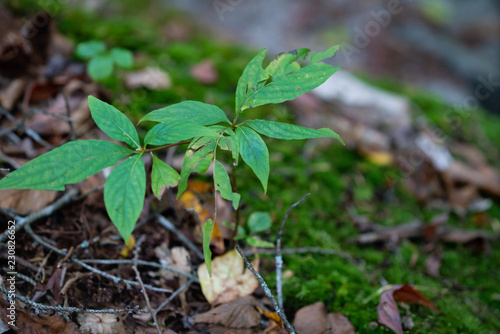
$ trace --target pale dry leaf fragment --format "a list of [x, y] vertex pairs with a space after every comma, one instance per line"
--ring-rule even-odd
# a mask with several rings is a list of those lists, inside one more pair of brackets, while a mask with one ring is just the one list
[[228, 328], [250, 328], [258, 326], [260, 322], [260, 314], [256, 308], [257, 304], [254, 298], [250, 296], [245, 296], [227, 303], [222, 304], [207, 312], [196, 315], [194, 321], [196, 323], [218, 324]]
[[206, 59], [195, 65], [190, 68], [190, 72], [191, 76], [195, 78], [199, 83], [204, 84], [212, 84], [218, 81], [218, 73], [214, 65], [213, 61], [209, 59]]
[[[160, 263], [165, 266], [178, 270], [187, 274], [189, 274], [191, 270], [191, 264], [190, 257], [189, 253], [186, 248], [182, 247], [173, 247], [170, 251], [168, 248], [166, 243], [162, 243], [162, 244], [154, 249], [156, 255], [159, 259]], [[160, 270], [160, 275], [166, 279], [172, 279], [179, 276], [179, 274], [163, 269]]]
[[12, 209], [21, 214], [27, 214], [33, 212], [37, 212], [53, 202], [57, 196], [57, 192], [53, 191], [45, 190], [17, 189], [4, 189], [0, 191], [0, 208], [8, 209]]
[[[202, 264], [198, 269], [198, 274], [202, 291], [208, 302], [214, 305], [231, 301], [243, 296], [250, 295], [259, 285], [258, 281], [249, 270], [243, 271], [244, 267], [243, 261], [236, 250], [232, 250], [221, 256], [217, 257], [212, 260], [212, 278], [208, 274], [206, 264]], [[258, 263], [254, 260], [253, 266], [258, 270]]]
[[148, 67], [145, 69], [128, 73], [125, 78], [126, 85], [128, 89], [135, 89], [143, 87], [152, 90], [161, 90], [168, 89], [172, 86], [172, 82], [170, 77], [168, 73], [158, 68]]
[[116, 314], [98, 314], [87, 313], [83, 314], [79, 314], [77, 319], [80, 324], [80, 329], [83, 334], [116, 334], [125, 333], [126, 331], [122, 321]]
[[325, 334], [355, 334], [355, 328], [347, 318], [343, 314], [339, 313], [329, 313], [327, 317], [328, 324], [330, 329]]

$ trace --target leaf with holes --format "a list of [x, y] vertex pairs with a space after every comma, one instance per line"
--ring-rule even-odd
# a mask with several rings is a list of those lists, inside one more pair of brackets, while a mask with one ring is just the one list
[[133, 124], [124, 114], [114, 107], [92, 96], [89, 95], [88, 102], [92, 117], [100, 129], [113, 139], [124, 142], [134, 148], [140, 148], [140, 143], [138, 134]]
[[104, 189], [104, 201], [109, 217], [120, 233], [125, 241], [128, 241], [131, 234], [142, 210], [144, 202], [146, 185], [146, 175], [142, 155], [135, 155], [129, 158], [112, 170], [106, 181]]
[[112, 166], [128, 155], [133, 154], [134, 151], [116, 144], [107, 141], [97, 140], [82, 140], [69, 142], [51, 151], [28, 162], [15, 171], [10, 173], [0, 181], [0, 189], [33, 189], [56, 190], [64, 190], [64, 185], [69, 184], [77, 183], [107, 167]]

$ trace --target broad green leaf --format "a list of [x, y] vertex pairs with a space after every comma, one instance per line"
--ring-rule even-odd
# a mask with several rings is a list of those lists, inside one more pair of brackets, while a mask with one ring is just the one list
[[108, 54], [99, 54], [91, 59], [88, 64], [87, 70], [89, 75], [91, 76], [94, 81], [100, 81], [107, 78], [111, 76], [113, 72], [113, 58]]
[[233, 193], [232, 205], [233, 205], [234, 210], [236, 210], [238, 209], [241, 197], [242, 196], [238, 193]]
[[209, 125], [221, 122], [231, 123], [223, 111], [217, 106], [195, 101], [185, 101], [163, 108], [152, 111], [144, 116], [139, 122], [148, 121], [153, 121], [162, 123], [166, 123], [175, 121], [179, 121], [183, 122], [187, 121], [203, 125]]
[[269, 153], [266, 145], [260, 136], [255, 131], [250, 128], [242, 126], [237, 128], [236, 132], [239, 144], [240, 153], [243, 159], [252, 169], [261, 182], [266, 193], [267, 187], [270, 167], [269, 166]]
[[299, 63], [297, 62], [293, 62], [287, 66], [285, 70], [285, 74], [290, 74], [288, 73], [294, 72], [300, 69], [301, 67]]
[[237, 141], [236, 134], [231, 129], [227, 128], [226, 127], [224, 132], [228, 134], [228, 136], [224, 136], [219, 140], [218, 144], [219, 146], [222, 150], [231, 151], [232, 157], [233, 160], [236, 165], [238, 164], [239, 152], [239, 144]]
[[90, 41], [86, 42], [83, 42], [78, 44], [76, 50], [76, 55], [81, 58], [84, 59], [88, 59], [106, 51], [106, 47], [104, 43], [101, 41]]
[[153, 158], [153, 161], [151, 177], [151, 185], [153, 192], [158, 199], [162, 199], [161, 198], [166, 188], [172, 187], [176, 185], [179, 181], [179, 175], [176, 170], [152, 154]]
[[112, 170], [105, 183], [104, 192], [104, 200], [106, 209], [111, 220], [127, 243], [131, 234], [142, 210], [144, 202], [146, 185], [146, 174], [144, 164], [142, 159], [142, 155], [133, 155]]
[[309, 49], [298, 49], [285, 53], [279, 54], [275, 60], [271, 61], [271, 63], [266, 67], [265, 71], [274, 78], [286, 74], [286, 70], [289, 65], [299, 59], [303, 59], [307, 56], [310, 51]]
[[233, 200], [233, 195], [230, 180], [228, 175], [225, 169], [219, 161], [215, 161], [215, 166], [213, 175], [214, 179], [215, 190], [220, 192], [221, 198], [228, 200]]
[[291, 124], [275, 122], [257, 119], [257, 120], [245, 121], [246, 124], [259, 133], [268, 137], [287, 140], [316, 138], [325, 137], [332, 137], [337, 139], [343, 143], [341, 137], [329, 128], [324, 128], [316, 130]]
[[271, 218], [269, 213], [267, 212], [253, 212], [248, 219], [247, 224], [250, 234], [254, 234], [260, 232], [270, 229], [271, 225]]
[[179, 181], [177, 198], [179, 198], [183, 192], [187, 189], [187, 182], [188, 178], [192, 171], [203, 172], [207, 170], [210, 165], [217, 143], [213, 140], [205, 144], [201, 147], [196, 147], [196, 140], [193, 141], [193, 146], [198, 148], [197, 149], [195, 150], [190, 147], [186, 152], [180, 176], [180, 181]]
[[339, 47], [340, 46], [334, 46], [323, 52], [317, 53], [313, 52], [311, 55], [310, 60], [311, 63], [314, 63], [322, 60], [326, 58], [333, 57], [336, 52], [338, 51]]
[[64, 185], [69, 184], [77, 183], [107, 167], [114, 165], [126, 156], [135, 153], [131, 150], [108, 141], [98, 140], [80, 140], [69, 142], [26, 163], [17, 170], [10, 173], [0, 181], [0, 189], [34, 189], [57, 190], [64, 190]]
[[208, 219], [203, 225], [203, 250], [206, 267], [210, 277], [211, 277], [211, 258], [212, 254], [210, 248], [210, 244], [211, 236], [214, 226], [214, 222], [212, 219]]
[[140, 143], [138, 134], [132, 122], [120, 111], [111, 105], [104, 102], [92, 96], [89, 95], [88, 102], [92, 117], [99, 128], [113, 139], [121, 141], [126, 143], [132, 147], [136, 148], [140, 148]]
[[124, 68], [131, 68], [133, 65], [133, 55], [131, 51], [126, 49], [116, 47], [110, 50], [110, 54], [113, 59], [114, 63], [119, 67]]
[[242, 109], [259, 106], [271, 103], [280, 103], [285, 101], [292, 100], [301, 95], [319, 86], [327, 80], [332, 75], [337, 71], [339, 67], [333, 67], [325, 63], [313, 63], [287, 75], [274, 78], [273, 82], [266, 85], [255, 91], [245, 104]]
[[247, 236], [245, 239], [246, 241], [250, 246], [264, 248], [273, 248], [274, 246], [274, 244], [267, 241], [262, 240], [259, 238], [251, 236]]
[[269, 75], [262, 67], [262, 63], [266, 53], [266, 49], [264, 49], [256, 55], [247, 65], [239, 79], [236, 92], [235, 101], [235, 109], [237, 113], [241, 110], [243, 110], [243, 106], [248, 97], [252, 95], [256, 90], [259, 83], [267, 79]]
[[202, 136], [210, 138], [218, 138], [218, 133], [211, 129], [196, 123], [185, 121], [174, 121], [166, 123], [160, 123], [154, 126], [146, 135], [143, 142], [148, 145], [165, 145]]

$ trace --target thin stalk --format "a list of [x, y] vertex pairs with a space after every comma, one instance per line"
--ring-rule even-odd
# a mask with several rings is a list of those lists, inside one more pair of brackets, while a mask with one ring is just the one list
[[[233, 193], [237, 193], [238, 191], [237, 181], [236, 174], [236, 160], [232, 158], [231, 170], [231, 174], [233, 189]], [[240, 218], [239, 220], [240, 212], [240, 204], [239, 202], [237, 210], [236, 208], [235, 221], [235, 226], [233, 232], [231, 243], [231, 248], [234, 247], [235, 240], [233, 239], [236, 237], [238, 230], [239, 224]]]
[[192, 141], [183, 141], [185, 142], [180, 142], [166, 145], [150, 149], [144, 149], [143, 152], [151, 152], [155, 151], [160, 150], [171, 147], [186, 144], [188, 144]]

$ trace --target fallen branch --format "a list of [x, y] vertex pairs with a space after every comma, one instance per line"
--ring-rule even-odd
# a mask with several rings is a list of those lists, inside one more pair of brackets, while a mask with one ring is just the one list
[[134, 271], [137, 277], [138, 282], [140, 285], [142, 289], [141, 290], [145, 300], [148, 309], [153, 318], [153, 321], [156, 328], [159, 334], [161, 334], [161, 330], [159, 327], [158, 322], [156, 317], [156, 313], [153, 313], [149, 299], [139, 271], [137, 267], [137, 263], [139, 255], [139, 253], [141, 249], [141, 245], [144, 241], [146, 236], [142, 235], [141, 236], [137, 241], [135, 246], [135, 250], [133, 252], [134, 255], [133, 260], [133, 264], [132, 268]]
[[281, 250], [281, 240], [283, 233], [285, 224], [292, 209], [294, 208], [304, 201], [307, 197], [311, 195], [310, 192], [302, 197], [299, 201], [290, 206], [285, 215], [282, 222], [279, 230], [277, 234], [276, 251], [276, 279], [277, 289], [278, 303], [280, 308], [283, 309], [283, 304], [282, 283], [282, 270], [283, 262]]
[[285, 328], [292, 334], [296, 334], [294, 327], [289, 323], [283, 310], [281, 309], [273, 295], [267, 284], [260, 274], [254, 269], [252, 265], [248, 260], [238, 244], [236, 244], [236, 249], [242, 258], [244, 262], [246, 267], [250, 270], [259, 282], [264, 290], [266, 295], [271, 301], [277, 314], [279, 315], [283, 322]]

